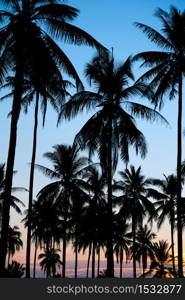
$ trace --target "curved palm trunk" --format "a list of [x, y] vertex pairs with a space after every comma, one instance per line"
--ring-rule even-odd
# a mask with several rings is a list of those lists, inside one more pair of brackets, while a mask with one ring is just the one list
[[39, 94], [37, 91], [36, 98], [35, 110], [34, 127], [33, 140], [32, 157], [30, 171], [30, 175], [29, 192], [29, 196], [28, 213], [28, 217], [27, 236], [27, 240], [26, 259], [26, 277], [29, 278], [30, 276], [30, 263], [31, 243], [31, 220], [32, 212], [33, 192], [34, 174], [35, 164], [36, 152], [37, 140], [37, 136], [38, 120], [38, 116], [39, 98]]
[[108, 235], [107, 242], [107, 277], [113, 278], [114, 276], [114, 267], [113, 248], [113, 229], [112, 202], [112, 120], [109, 121], [108, 132], [108, 158], [107, 177], [108, 185], [108, 220], [109, 220], [107, 228]]
[[136, 278], [136, 225], [135, 216], [133, 213], [132, 218], [132, 229], [133, 245], [133, 277]]
[[96, 245], [94, 241], [93, 240], [92, 253], [92, 278], [95, 278], [95, 254], [96, 250], [95, 252], [96, 248]]
[[38, 244], [38, 240], [36, 236], [35, 244], [35, 248], [34, 259], [33, 274], [33, 278], [37, 277], [36, 276], [36, 266], [37, 254]]
[[183, 253], [182, 232], [182, 222], [181, 218], [182, 214], [181, 193], [181, 173], [182, 153], [182, 74], [180, 70], [179, 75], [179, 84], [178, 111], [178, 118], [177, 131], [178, 129], [177, 138], [177, 234], [178, 254], [178, 271], [179, 277], [183, 277]]
[[120, 278], [122, 278], [123, 270], [123, 251], [121, 248], [120, 257]]
[[91, 254], [91, 247], [92, 247], [90, 242], [89, 249], [88, 258], [87, 263], [87, 267], [86, 278], [88, 278], [89, 273], [89, 269]]
[[15, 89], [13, 103], [12, 107], [11, 122], [10, 132], [9, 145], [7, 161], [6, 173], [5, 178], [5, 188], [3, 205], [2, 210], [2, 226], [1, 230], [0, 253], [0, 270], [2, 273], [5, 268], [6, 258], [7, 252], [8, 230], [9, 223], [10, 205], [11, 193], [13, 177], [13, 174], [15, 155], [17, 139], [17, 126], [20, 113], [21, 106], [22, 88], [23, 77], [22, 64], [22, 60], [19, 56], [19, 62], [16, 67], [15, 84]]

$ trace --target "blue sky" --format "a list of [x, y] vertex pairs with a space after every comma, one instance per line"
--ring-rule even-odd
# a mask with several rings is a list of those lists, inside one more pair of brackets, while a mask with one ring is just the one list
[[[109, 49], [114, 46], [114, 51], [115, 59], [119, 61], [125, 60], [129, 55], [133, 55], [141, 51], [155, 49], [155, 45], [150, 42], [143, 33], [136, 28], [133, 24], [135, 21], [144, 23], [157, 29], [161, 28], [157, 18], [153, 16], [154, 12], [157, 7], [168, 10], [171, 4], [180, 9], [184, 9], [184, 0], [139, 0], [131, 0], [127, 1], [123, 0], [70, 0], [66, 3], [80, 9], [80, 13], [74, 24], [84, 29]], [[137, 124], [146, 137], [148, 145], [148, 154], [144, 162], [132, 152], [130, 163], [138, 166], [142, 163], [143, 173], [149, 177], [162, 177], [162, 173], [169, 174], [175, 171], [176, 159], [176, 120], [177, 118], [176, 99], [170, 103], [166, 97], [166, 104], [161, 112], [167, 119], [170, 123], [170, 128], [160, 124], [152, 124], [138, 120]], [[72, 143], [74, 136], [84, 124], [91, 114], [84, 113], [71, 122], [64, 122], [56, 129], [57, 116], [48, 105], [48, 109], [45, 128], [43, 129], [40, 121], [38, 136], [38, 148], [36, 160], [38, 163], [50, 166], [42, 156], [44, 152], [52, 150], [52, 146], [56, 144], [68, 144]], [[33, 118], [33, 105], [26, 116], [22, 114], [19, 121], [18, 132], [18, 139], [15, 164], [15, 168], [18, 172], [14, 179], [14, 186], [21, 186], [28, 187], [29, 179], [29, 163], [31, 158], [32, 144]], [[87, 89], [88, 86], [83, 76], [84, 65], [91, 59], [95, 51], [87, 47], [79, 47], [60, 44], [77, 69]], [[7, 115], [11, 107], [11, 100], [1, 103], [0, 116], [0, 126], [1, 130], [0, 147], [1, 162], [6, 162], [6, 157], [9, 138], [9, 130], [10, 120]], [[50, 181], [36, 170], [34, 195], [36, 195], [40, 188]], [[143, 70], [139, 70], [139, 64], [134, 67], [136, 79]], [[13, 213], [12, 223], [16, 224], [20, 218]], [[27, 206], [28, 197], [26, 194], [20, 195]], [[124, 165], [121, 161], [118, 166], [119, 171], [124, 168]], [[165, 226], [161, 234], [163, 236], [166, 234], [167, 226]], [[141, 99], [137, 98], [133, 101], [141, 101]], [[147, 99], [144, 103], [149, 106]]]

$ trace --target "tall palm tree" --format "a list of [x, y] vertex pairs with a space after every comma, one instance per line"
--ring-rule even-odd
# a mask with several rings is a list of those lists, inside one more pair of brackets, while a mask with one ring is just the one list
[[[36, 70], [37, 72], [36, 74], [30, 73], [28, 79], [24, 79], [22, 101], [22, 105], [26, 113], [28, 109], [28, 105], [33, 101], [34, 97], [36, 101], [35, 105], [34, 120], [33, 143], [32, 152], [32, 156], [30, 170], [29, 191], [28, 214], [27, 232], [26, 267], [26, 277], [30, 277], [30, 264], [31, 242], [31, 220], [33, 196], [34, 173], [35, 163], [37, 144], [37, 139], [38, 119], [39, 103], [43, 112], [43, 126], [44, 124], [48, 101], [52, 106], [58, 112], [61, 105], [65, 100], [65, 97], [69, 95], [66, 88], [73, 86], [69, 81], [59, 80], [61, 81], [57, 82], [57, 77], [55, 73], [55, 67], [53, 71], [53, 76], [49, 81], [49, 78], [42, 76], [40, 69], [44, 69], [40, 61]], [[14, 78], [8, 77], [4, 86], [4, 88], [11, 87], [12, 91], [6, 95], [0, 98], [3, 100], [12, 97], [14, 89]]]
[[52, 274], [54, 278], [56, 275], [57, 266], [60, 270], [60, 265], [61, 267], [62, 263], [60, 259], [60, 255], [56, 252], [60, 251], [57, 249], [51, 248], [53, 249], [44, 249], [44, 253], [40, 253], [38, 257], [39, 260], [41, 260], [40, 264], [42, 271], [43, 269], [46, 274], [46, 278], [51, 277], [51, 273]]
[[157, 212], [161, 213], [159, 214], [157, 220], [158, 218], [158, 222], [157, 222], [159, 229], [167, 217], [170, 223], [171, 229], [171, 238], [172, 260], [174, 274], [176, 272], [175, 267], [175, 259], [174, 238], [174, 234], [176, 219], [175, 221], [176, 212], [177, 190], [177, 177], [172, 174], [173, 175], [166, 176], [164, 175], [165, 179], [164, 180], [156, 179], [151, 179], [151, 184], [152, 184], [160, 189], [160, 191], [157, 191], [152, 189], [149, 191], [149, 195], [153, 197], [153, 198], [158, 200], [153, 204], [157, 207]]
[[23, 247], [23, 243], [21, 239], [21, 232], [19, 231], [19, 227], [16, 226], [12, 227], [9, 226], [8, 235], [8, 253], [7, 262], [7, 266], [9, 266], [10, 262], [10, 256], [12, 256], [13, 257], [16, 251], [21, 251], [19, 250]]
[[85, 109], [88, 110], [94, 109], [98, 110], [82, 128], [76, 138], [76, 142], [80, 145], [82, 149], [87, 148], [91, 156], [97, 149], [101, 164], [104, 170], [108, 186], [108, 206], [109, 222], [108, 229], [109, 234], [107, 244], [108, 249], [107, 262], [107, 273], [109, 277], [114, 277], [113, 245], [112, 214], [112, 178], [117, 162], [119, 150], [120, 150], [122, 159], [127, 162], [129, 159], [129, 146], [133, 146], [136, 150], [136, 153], [140, 152], [141, 156], [144, 157], [146, 153], [146, 145], [144, 136], [137, 128], [133, 117], [126, 110], [133, 115], [152, 120], [163, 119], [157, 112], [145, 106], [128, 100], [131, 96], [142, 95], [147, 91], [145, 85], [139, 83], [131, 85], [130, 81], [134, 79], [132, 71], [132, 66], [130, 57], [118, 66], [115, 63], [113, 56], [108, 53], [102, 53], [94, 57], [91, 62], [86, 66], [85, 74], [90, 83], [93, 83], [95, 87], [95, 92], [87, 91], [83, 91], [76, 94], [64, 105], [60, 115], [59, 120], [63, 117], [70, 119]]
[[130, 257], [129, 256], [129, 247], [131, 243], [130, 234], [128, 231], [129, 227], [129, 226], [122, 218], [118, 218], [117, 216], [117, 223], [116, 230], [114, 233], [114, 251], [116, 255], [117, 259], [117, 264], [119, 261], [120, 265], [120, 278], [122, 278], [123, 273], [123, 269], [124, 253], [126, 254], [126, 258]]
[[122, 193], [117, 197], [117, 201], [121, 204], [120, 213], [124, 218], [131, 218], [132, 222], [132, 239], [133, 244], [132, 248], [133, 256], [133, 277], [136, 278], [136, 233], [138, 225], [142, 225], [143, 219], [147, 214], [151, 217], [156, 215], [154, 207], [152, 203], [147, 196], [148, 190], [150, 184], [150, 180], [145, 178], [146, 177], [142, 174], [141, 167], [137, 168], [131, 165], [129, 170], [128, 168], [123, 172], [119, 172], [120, 176], [121, 176], [121, 180], [115, 183], [114, 189]]
[[174, 276], [174, 274], [172, 268], [167, 266], [171, 263], [171, 259], [170, 252], [171, 250], [167, 242], [163, 240], [162, 240], [157, 243], [156, 241], [153, 245], [152, 248], [153, 253], [151, 257], [151, 261], [150, 270], [144, 274], [144, 277], [148, 275], [152, 274], [154, 278], [173, 278]]
[[147, 259], [151, 257], [153, 253], [153, 243], [152, 245], [153, 239], [157, 238], [156, 237], [156, 234], [150, 230], [146, 224], [144, 226], [140, 226], [136, 234], [137, 246], [136, 252], [136, 256], [140, 263], [140, 260], [142, 260], [142, 262], [143, 275], [145, 274], [147, 267]]
[[36, 71], [38, 63], [43, 62], [42, 64], [48, 72], [41, 72], [51, 78], [53, 68], [49, 68], [50, 64], [58, 70], [57, 77], [60, 78], [60, 69], [62, 69], [69, 75], [76, 80], [77, 86], [82, 86], [79, 78], [72, 64], [64, 52], [60, 49], [55, 41], [57, 39], [66, 42], [78, 45], [83, 44], [101, 49], [103, 48], [94, 38], [84, 31], [70, 23], [76, 18], [79, 12], [76, 8], [63, 4], [56, 0], [52, 1], [30, 0], [6, 0], [6, 7], [1, 10], [0, 15], [1, 22], [0, 45], [1, 50], [0, 55], [2, 63], [1, 66], [1, 82], [3, 82], [4, 77], [8, 72], [13, 70], [15, 74], [15, 88], [12, 107], [9, 146], [7, 161], [5, 196], [5, 200], [3, 204], [3, 210], [2, 231], [0, 253], [0, 269], [4, 270], [7, 248], [7, 233], [9, 222], [10, 199], [16, 146], [17, 134], [17, 125], [20, 113], [22, 93], [22, 88], [24, 77], [31, 70]]
[[52, 200], [58, 207], [61, 216], [61, 220], [63, 233], [63, 267], [62, 276], [65, 277], [66, 257], [67, 235], [67, 224], [71, 217], [71, 208], [72, 204], [77, 195], [83, 194], [85, 197], [84, 186], [84, 180], [82, 179], [82, 175], [88, 164], [88, 159], [84, 157], [79, 157], [79, 147], [76, 145], [71, 146], [61, 145], [56, 145], [53, 152], [48, 152], [43, 155], [53, 164], [54, 169], [52, 170], [46, 167], [37, 164], [36, 167], [52, 180], [56, 180], [43, 188], [39, 193], [38, 197], [44, 197], [46, 196]]
[[136, 23], [136, 26], [142, 30], [152, 42], [154, 42], [157, 46], [161, 48], [161, 51], [148, 51], [137, 54], [134, 59], [143, 61], [142, 66], [151, 68], [140, 78], [139, 82], [145, 82], [149, 83], [150, 88], [154, 89], [155, 93], [154, 94], [153, 103], [160, 108], [162, 107], [164, 95], [169, 94], [170, 101], [176, 95], [178, 95], [178, 109], [177, 132], [177, 211], [177, 231], [178, 239], [177, 237], [178, 245], [178, 267], [179, 277], [183, 277], [183, 252], [182, 233], [181, 210], [181, 173], [182, 151], [182, 116], [183, 80], [185, 73], [185, 42], [184, 38], [185, 30], [185, 10], [181, 12], [176, 8], [172, 6], [169, 12], [167, 12], [159, 8], [155, 14], [160, 20], [162, 22], [161, 33], [149, 26], [141, 23]]

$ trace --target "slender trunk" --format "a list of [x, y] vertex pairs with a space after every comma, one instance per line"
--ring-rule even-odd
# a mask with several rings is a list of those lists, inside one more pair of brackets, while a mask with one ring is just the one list
[[66, 244], [67, 246], [66, 237], [66, 217], [64, 217], [64, 227], [63, 242], [63, 264], [62, 273], [62, 277], [65, 278], [66, 274]]
[[100, 246], [98, 246], [98, 259], [97, 272], [97, 277], [99, 277], [100, 267]]
[[113, 225], [112, 206], [112, 120], [109, 121], [108, 132], [108, 161], [107, 172], [108, 192], [108, 226], [107, 230], [108, 234], [107, 241], [107, 277], [113, 278], [114, 276], [114, 267], [113, 248]]
[[36, 265], [37, 255], [38, 243], [38, 239], [36, 236], [35, 244], [35, 248], [34, 259], [33, 274], [33, 278], [37, 277], [36, 276]]
[[39, 98], [39, 94], [37, 91], [36, 98], [35, 110], [34, 123], [33, 141], [32, 156], [30, 171], [30, 175], [29, 190], [29, 195], [28, 212], [28, 216], [27, 235], [27, 240], [26, 259], [26, 277], [29, 278], [30, 276], [30, 264], [31, 244], [31, 221], [32, 213], [33, 193], [33, 186], [34, 180], [35, 160], [36, 156], [37, 138], [38, 118]]
[[133, 277], [136, 278], [136, 223], [135, 216], [133, 213], [132, 218], [132, 229], [133, 245]]
[[78, 250], [77, 239], [75, 242], [75, 278], [77, 278], [78, 263]]
[[95, 255], [96, 245], [94, 241], [93, 240], [92, 253], [92, 278], [95, 278]]
[[121, 248], [120, 259], [120, 278], [122, 278], [122, 275], [123, 271], [122, 273], [123, 269], [123, 251]]
[[178, 254], [178, 271], [179, 277], [183, 278], [183, 253], [182, 232], [182, 222], [181, 218], [182, 214], [181, 193], [181, 172], [182, 152], [182, 74], [180, 70], [179, 75], [179, 88], [178, 109], [178, 122], [177, 126], [178, 130], [177, 137], [177, 234]]
[[173, 269], [174, 275], [176, 271], [175, 264], [175, 258], [174, 243], [174, 211], [172, 207], [171, 209], [170, 218], [171, 218], [170, 222], [171, 228], [171, 239], [172, 255], [172, 261]]
[[5, 185], [4, 198], [2, 210], [2, 227], [1, 231], [0, 252], [0, 273], [4, 271], [5, 267], [7, 252], [8, 230], [9, 225], [10, 203], [12, 186], [15, 155], [17, 139], [17, 126], [20, 113], [21, 105], [22, 90], [23, 74], [22, 69], [21, 58], [16, 68], [15, 83], [15, 89], [13, 103], [12, 108], [11, 121], [10, 132], [9, 145], [7, 161], [6, 168], [5, 181]]
[[87, 267], [86, 278], [88, 278], [89, 273], [89, 269], [91, 254], [91, 242], [89, 246], [89, 251], [87, 263]]

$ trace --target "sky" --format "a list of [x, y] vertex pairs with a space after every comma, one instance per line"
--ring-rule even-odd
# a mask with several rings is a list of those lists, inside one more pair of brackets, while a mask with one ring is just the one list
[[[160, 30], [160, 24], [154, 13], [157, 7], [161, 8], [168, 11], [171, 4], [182, 10], [185, 9], [184, 0], [131, 0], [127, 1], [123, 0], [68, 0], [66, 3], [79, 9], [80, 13], [78, 17], [73, 23], [88, 32], [108, 49], [114, 48], [114, 52], [115, 60], [122, 62], [130, 55], [134, 55], [141, 51], [158, 49], [147, 38], [142, 32], [133, 25], [134, 22], [141, 22]], [[137, 124], [139, 128], [144, 134], [147, 140], [148, 148], [148, 153], [146, 159], [142, 160], [131, 151], [131, 156], [130, 163], [136, 166], [142, 165], [143, 174], [149, 177], [153, 177], [162, 178], [164, 173], [168, 175], [175, 171], [176, 161], [176, 135], [177, 103], [176, 99], [170, 102], [166, 96], [164, 107], [161, 112], [171, 125], [167, 127], [159, 123], [152, 124], [145, 121], [137, 120]], [[49, 105], [44, 129], [40, 121], [38, 133], [38, 147], [37, 151], [36, 162], [46, 166], [51, 167], [47, 160], [43, 158], [43, 152], [52, 151], [52, 146], [58, 144], [72, 144], [75, 135], [86, 122], [93, 112], [82, 114], [70, 122], [64, 121], [56, 128], [57, 118], [56, 114]], [[33, 112], [34, 106], [32, 105], [29, 110], [27, 115], [21, 114], [18, 127], [18, 135], [15, 164], [15, 168], [18, 172], [14, 178], [14, 186], [20, 186], [28, 188], [29, 180], [29, 163], [31, 159], [32, 145], [33, 121]], [[60, 45], [75, 66], [86, 88], [89, 88], [83, 73], [85, 65], [95, 55], [95, 50], [87, 47], [80, 47], [69, 45], [65, 45], [59, 41]], [[12, 99], [1, 103], [0, 116], [0, 126], [1, 130], [0, 141], [0, 162], [6, 162], [9, 138], [10, 120], [7, 116], [11, 108]], [[49, 180], [36, 170], [35, 174], [34, 197], [43, 186], [50, 182]], [[161, 238], [166, 239], [170, 238], [168, 222], [166, 222], [159, 234]], [[19, 224], [21, 218], [16, 213], [12, 212], [11, 225], [19, 225], [22, 230], [23, 225]], [[133, 66], [136, 80], [143, 71], [139, 67], [139, 63]], [[27, 207], [28, 201], [28, 196], [25, 192], [18, 195]], [[118, 165], [118, 170], [123, 170], [126, 166], [120, 161]], [[18, 255], [24, 263], [24, 251]], [[141, 102], [140, 98], [136, 97], [135, 102]], [[145, 99], [144, 104], [150, 106], [149, 102]], [[25, 241], [25, 233], [23, 233], [23, 238]], [[40, 112], [40, 120], [43, 119]]]

